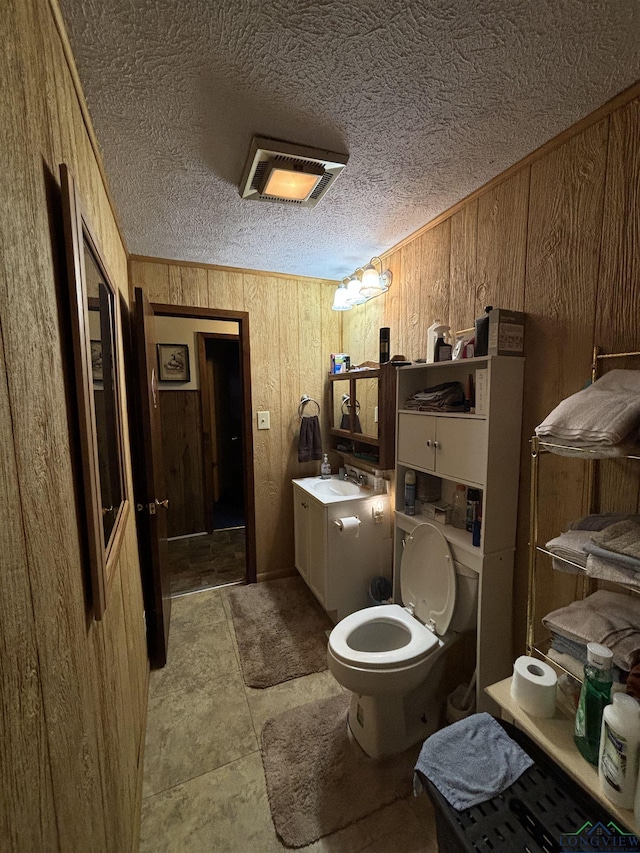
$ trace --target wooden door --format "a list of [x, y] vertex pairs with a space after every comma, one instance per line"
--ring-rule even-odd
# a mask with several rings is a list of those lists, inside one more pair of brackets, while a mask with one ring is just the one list
[[167, 512], [168, 504], [165, 487], [154, 324], [154, 311], [141, 288], [135, 288], [135, 326], [136, 382], [134, 393], [137, 400], [138, 442], [134, 449], [136, 480], [136, 511], [147, 630], [147, 641], [151, 667], [160, 668], [166, 664], [171, 609], [170, 580], [167, 549]]

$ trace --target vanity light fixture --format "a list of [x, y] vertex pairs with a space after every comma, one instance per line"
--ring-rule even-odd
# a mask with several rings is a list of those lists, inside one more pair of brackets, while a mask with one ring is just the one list
[[[391, 285], [393, 276], [389, 269], [383, 270], [382, 260], [376, 256], [363, 268], [357, 268], [353, 274], [344, 278], [336, 291], [333, 307], [334, 310], [347, 310], [355, 305], [362, 304], [370, 299], [385, 293]], [[377, 263], [379, 267], [379, 272], [376, 268]]]
[[[362, 275], [361, 294], [367, 299], [377, 296], [387, 291], [391, 284], [392, 278], [392, 274], [390, 270], [383, 270], [382, 260], [376, 256], [365, 266]], [[375, 263], [379, 264], [379, 272], [376, 268]]]
[[347, 296], [348, 292], [347, 287], [344, 283], [339, 285], [335, 292], [333, 305], [331, 310], [342, 311], [352, 310], [353, 305], [347, 301]]
[[357, 274], [358, 270], [352, 275], [343, 279], [343, 283], [347, 288], [347, 294], [346, 299], [349, 304], [354, 305], [362, 304], [367, 301], [367, 297], [361, 293], [362, 284], [360, 279]]

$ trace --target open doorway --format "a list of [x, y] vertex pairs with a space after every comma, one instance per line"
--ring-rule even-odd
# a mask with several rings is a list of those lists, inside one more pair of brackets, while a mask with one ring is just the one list
[[239, 312], [220, 312], [154, 304], [159, 376], [158, 386], [168, 503], [167, 522], [167, 543], [171, 597], [229, 584], [249, 582], [255, 579], [255, 520], [253, 514], [253, 491], [247, 319]]

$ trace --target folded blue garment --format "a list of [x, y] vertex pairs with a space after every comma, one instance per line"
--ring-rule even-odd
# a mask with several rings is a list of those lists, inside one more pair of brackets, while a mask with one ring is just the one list
[[517, 780], [534, 762], [520, 746], [511, 739], [497, 721], [487, 712], [472, 715], [437, 732], [425, 741], [415, 767], [414, 782], [414, 792], [420, 791], [422, 784], [421, 775], [431, 781], [449, 803], [459, 811], [486, 801], [501, 793]]

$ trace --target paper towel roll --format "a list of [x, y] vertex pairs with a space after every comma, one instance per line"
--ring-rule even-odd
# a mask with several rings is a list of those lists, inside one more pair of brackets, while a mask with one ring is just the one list
[[356, 538], [359, 534], [359, 527], [361, 523], [359, 517], [351, 516], [353, 517], [348, 517], [336, 519], [334, 523], [339, 528], [339, 532], [344, 536], [351, 538]]
[[552, 717], [555, 711], [557, 675], [553, 668], [544, 662], [529, 656], [521, 656], [514, 662], [514, 670], [511, 688], [511, 696], [521, 708], [532, 716], [547, 718]]

